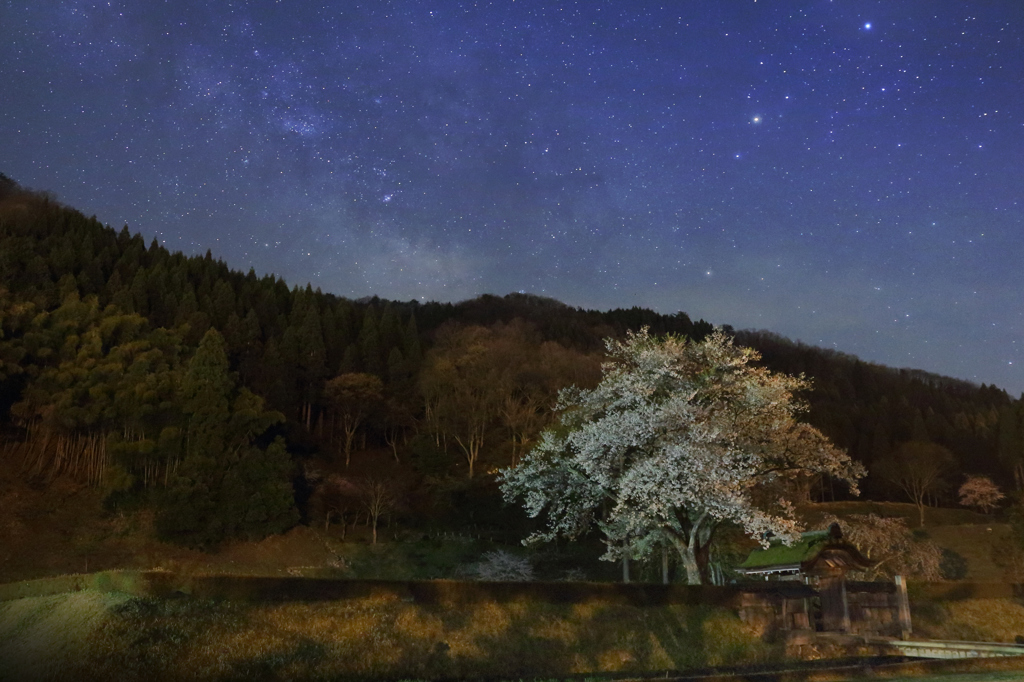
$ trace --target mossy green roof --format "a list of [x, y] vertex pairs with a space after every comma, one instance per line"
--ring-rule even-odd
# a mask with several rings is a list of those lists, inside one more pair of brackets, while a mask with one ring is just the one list
[[786, 546], [780, 541], [773, 541], [767, 549], [754, 549], [739, 568], [751, 569], [775, 566], [797, 566], [813, 559], [827, 546], [832, 538], [829, 530], [807, 532], [800, 535], [800, 539], [791, 546]]

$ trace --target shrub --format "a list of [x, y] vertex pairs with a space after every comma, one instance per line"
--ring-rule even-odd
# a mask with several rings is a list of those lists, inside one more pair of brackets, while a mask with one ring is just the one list
[[533, 568], [529, 560], [515, 555], [505, 550], [498, 550], [485, 553], [482, 561], [475, 565], [475, 572], [479, 580], [490, 581], [534, 581], [534, 573]]
[[961, 580], [965, 578], [967, 573], [967, 562], [965, 558], [956, 551], [946, 548], [942, 548], [939, 566], [939, 571], [942, 578], [946, 580]]

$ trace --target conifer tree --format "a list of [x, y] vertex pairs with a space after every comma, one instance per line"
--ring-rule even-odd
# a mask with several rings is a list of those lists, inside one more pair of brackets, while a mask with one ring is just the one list
[[255, 387], [259, 369], [259, 361], [263, 351], [262, 338], [262, 333], [258, 317], [254, 308], [249, 309], [242, 323], [239, 365], [239, 371], [243, 384]]
[[210, 548], [229, 538], [254, 539], [284, 530], [298, 519], [290, 479], [290, 463], [282, 441], [263, 449], [253, 442], [272, 425], [284, 419], [280, 413], [264, 411], [262, 399], [245, 389], [238, 390], [229, 370], [224, 341], [218, 331], [211, 329], [206, 333], [183, 378], [181, 392], [187, 422], [184, 460], [161, 498], [156, 522], [159, 533], [167, 539], [202, 548]]
[[384, 374], [384, 367], [379, 329], [375, 309], [371, 306], [366, 311], [363, 318], [363, 323], [359, 339], [360, 348], [365, 371], [380, 377]]
[[320, 395], [326, 371], [326, 350], [317, 305], [309, 306], [298, 335], [299, 348], [298, 363], [302, 399], [301, 416], [307, 430], [311, 428], [313, 417], [313, 407]]
[[997, 450], [999, 458], [1007, 468], [1013, 472], [1014, 481], [1018, 491], [1024, 490], [1024, 440], [1021, 433], [1021, 419], [1020, 402], [1003, 406], [999, 412]]
[[413, 372], [417, 371], [422, 360], [422, 352], [416, 320], [414, 313], [411, 313], [403, 335], [403, 354]]
[[386, 303], [382, 312], [379, 324], [379, 334], [382, 357], [386, 358], [390, 355], [391, 349], [398, 347], [402, 342], [402, 331], [396, 311], [391, 303]]
[[409, 380], [409, 374], [406, 363], [399, 348], [394, 346], [390, 352], [388, 358], [388, 379], [390, 384], [406, 384]]
[[343, 355], [339, 370], [340, 374], [352, 373], [356, 373], [361, 371], [363, 367], [359, 345], [356, 343], [351, 343], [346, 348]]

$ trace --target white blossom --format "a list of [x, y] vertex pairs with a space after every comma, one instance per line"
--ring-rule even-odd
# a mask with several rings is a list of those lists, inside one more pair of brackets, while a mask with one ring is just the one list
[[972, 475], [963, 483], [958, 491], [960, 502], [963, 506], [974, 507], [986, 513], [991, 513], [1005, 497], [996, 484], [988, 477], [976, 475]]
[[691, 582], [699, 582], [697, 554], [711, 539], [716, 525], [729, 520], [766, 544], [769, 534], [793, 540], [799, 531], [784, 484], [798, 474], [823, 473], [846, 482], [854, 489], [864, 470], [814, 428], [795, 419], [805, 406], [792, 394], [809, 386], [805, 379], [772, 373], [751, 363], [759, 359], [756, 351], [735, 346], [719, 329], [700, 343], [674, 336], [654, 339], [645, 328], [622, 341], [606, 340], [610, 361], [603, 366], [603, 379], [593, 391], [572, 387], [559, 394], [560, 424], [546, 432], [520, 465], [502, 472], [500, 479], [507, 500], [520, 499], [530, 517], [545, 516], [547, 526], [526, 540], [549, 540], [560, 535], [574, 539], [596, 525], [605, 534], [608, 561], [625, 554], [640, 557], [668, 544], [678, 549]]
[[532, 565], [528, 559], [513, 554], [504, 550], [496, 550], [484, 554], [482, 560], [474, 566], [474, 571], [478, 579], [484, 581], [514, 581], [518, 582], [531, 581], [535, 579]]

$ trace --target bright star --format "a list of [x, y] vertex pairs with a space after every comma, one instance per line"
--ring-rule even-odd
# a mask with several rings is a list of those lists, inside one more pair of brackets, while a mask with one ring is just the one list
[[756, 124], [760, 123], [762, 119], [761, 118], [761, 117], [756, 115], [752, 118], [752, 122]]
[[863, 27], [864, 27], [865, 30], [869, 30], [872, 28], [872, 24], [870, 22], [866, 22]]

